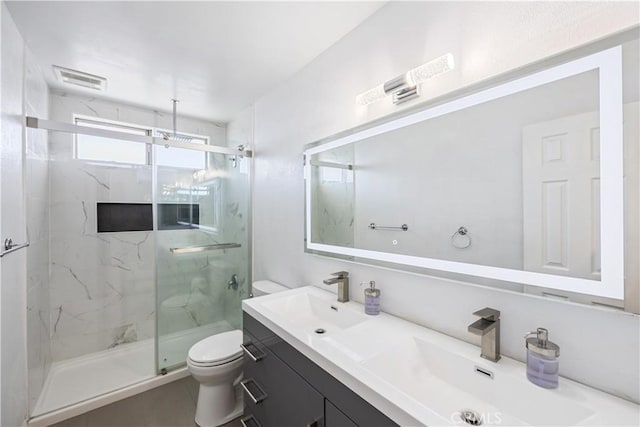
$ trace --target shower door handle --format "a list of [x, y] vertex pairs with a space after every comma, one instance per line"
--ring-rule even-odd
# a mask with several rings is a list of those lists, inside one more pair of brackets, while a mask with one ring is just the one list
[[205, 245], [199, 246], [179, 247], [169, 248], [170, 252], [174, 254], [203, 252], [214, 250], [218, 250], [236, 248], [242, 247], [240, 243], [222, 243], [220, 244]]

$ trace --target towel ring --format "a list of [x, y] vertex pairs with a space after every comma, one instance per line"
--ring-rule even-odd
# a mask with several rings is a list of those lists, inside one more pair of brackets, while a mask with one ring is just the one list
[[[454, 247], [460, 249], [466, 249], [471, 245], [472, 241], [471, 237], [468, 235], [468, 231], [466, 227], [461, 226], [451, 235], [451, 242]], [[462, 240], [460, 243], [460, 238]]]

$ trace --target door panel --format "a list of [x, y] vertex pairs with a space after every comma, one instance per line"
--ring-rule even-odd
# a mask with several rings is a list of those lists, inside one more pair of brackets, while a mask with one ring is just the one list
[[524, 223], [524, 270], [600, 280], [599, 167], [599, 118], [596, 111], [527, 126], [523, 130], [523, 201]]

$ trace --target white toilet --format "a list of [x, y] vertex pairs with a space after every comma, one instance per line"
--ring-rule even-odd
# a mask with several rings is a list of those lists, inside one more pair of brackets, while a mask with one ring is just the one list
[[[242, 414], [242, 402], [237, 398], [235, 388], [242, 373], [243, 359], [243, 353], [240, 345], [243, 339], [241, 330], [235, 330], [208, 337], [194, 344], [188, 352], [187, 365], [189, 372], [200, 384], [196, 411], [195, 422], [201, 427], [214, 427], [227, 423]], [[288, 290], [288, 288], [274, 282], [265, 280], [253, 282], [253, 296], [260, 296]]]
[[267, 280], [262, 280], [260, 281], [253, 282], [252, 287], [252, 293], [254, 297], [262, 296], [284, 291], [289, 290], [289, 288], [275, 282]]
[[215, 427], [226, 423], [241, 415], [242, 411], [242, 404], [236, 397], [235, 386], [241, 375], [243, 363], [243, 353], [240, 345], [242, 341], [242, 333], [239, 329], [208, 337], [194, 344], [188, 352], [187, 365], [189, 372], [200, 384], [195, 418], [195, 422], [202, 427]]

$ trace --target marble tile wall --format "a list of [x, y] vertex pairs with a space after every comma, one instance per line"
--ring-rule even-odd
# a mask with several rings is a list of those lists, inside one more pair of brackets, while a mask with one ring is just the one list
[[154, 236], [152, 231], [97, 233], [96, 202], [151, 202], [151, 168], [146, 166], [126, 168], [92, 164], [75, 160], [51, 161], [51, 211], [50, 243], [51, 277], [50, 289], [51, 299], [51, 329], [53, 360], [61, 360], [101, 350], [131, 341], [154, 337], [155, 306], [154, 299]]

